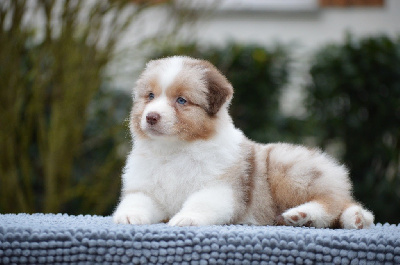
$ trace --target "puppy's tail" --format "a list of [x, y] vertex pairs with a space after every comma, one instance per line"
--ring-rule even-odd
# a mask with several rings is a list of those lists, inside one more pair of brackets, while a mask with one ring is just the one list
[[368, 228], [372, 226], [374, 222], [374, 217], [373, 213], [364, 208], [360, 205], [354, 202], [349, 204], [344, 209], [340, 216], [339, 222], [341, 228], [350, 229], [359, 229]]

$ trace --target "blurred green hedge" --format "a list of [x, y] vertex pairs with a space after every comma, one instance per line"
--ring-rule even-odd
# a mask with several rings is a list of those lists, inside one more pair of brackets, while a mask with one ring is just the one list
[[[135, 16], [135, 12], [125, 12], [125, 16], [121, 17], [117, 14], [126, 10], [127, 5], [131, 5], [130, 1], [98, 1], [87, 5], [82, 1], [1, 1], [0, 6], [0, 148], [0, 212], [29, 212], [101, 213], [107, 211], [114, 204], [119, 192], [119, 172], [124, 159], [117, 155], [118, 140], [116, 128], [122, 129], [122, 120], [109, 120], [114, 111], [111, 107], [104, 113], [87, 113], [92, 109], [96, 112], [100, 107], [91, 105], [93, 98], [104, 98], [105, 89], [101, 88], [104, 81], [102, 74], [106, 66], [113, 59], [113, 53], [117, 40]], [[100, 46], [100, 40], [106, 30], [110, 31]], [[106, 92], [114, 96], [118, 92]], [[35, 20], [35, 16], [40, 16], [39, 22]], [[103, 23], [106, 17], [109, 23]], [[106, 100], [113, 102], [111, 98]]]
[[354, 185], [355, 196], [376, 213], [376, 220], [380, 222], [400, 223], [400, 39], [394, 39], [384, 36], [371, 37], [360, 39], [355, 39], [349, 36], [343, 44], [335, 44], [326, 46], [317, 51], [310, 70], [311, 82], [307, 87], [308, 95], [306, 103], [309, 114], [309, 120], [314, 124], [319, 146], [326, 146], [333, 142], [338, 143], [343, 147], [341, 160], [347, 164], [350, 169]]

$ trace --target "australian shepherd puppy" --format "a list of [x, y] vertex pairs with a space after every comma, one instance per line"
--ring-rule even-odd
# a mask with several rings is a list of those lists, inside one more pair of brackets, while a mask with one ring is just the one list
[[190, 226], [236, 224], [310, 226], [316, 227], [367, 228], [373, 224], [373, 214], [364, 208], [352, 198], [350, 182], [347, 169], [319, 150], [284, 143], [266, 144], [258, 144], [246, 138], [240, 130], [235, 127], [228, 113], [228, 108], [233, 95], [233, 88], [227, 79], [209, 62], [186, 57], [176, 56], [149, 62], [137, 82], [133, 92], [134, 103], [130, 118], [130, 130], [133, 137], [133, 147], [128, 157], [122, 178], [123, 183], [121, 200], [113, 216], [114, 222], [125, 224], [149, 224], [165, 222], [172, 226]]

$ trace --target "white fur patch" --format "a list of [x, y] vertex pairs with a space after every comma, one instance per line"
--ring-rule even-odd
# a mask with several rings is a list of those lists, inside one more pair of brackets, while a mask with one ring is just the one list
[[138, 225], [156, 223], [162, 221], [165, 217], [165, 213], [162, 212], [150, 197], [142, 193], [133, 193], [128, 195], [124, 197], [118, 206], [113, 216], [114, 223], [129, 224], [136, 224]]
[[[215, 138], [210, 139], [206, 141], [199, 141], [188, 143], [181, 141], [166, 140], [162, 138], [158, 139], [144, 140], [136, 140], [134, 148], [128, 158], [123, 176], [123, 190], [127, 191], [132, 190], [145, 190], [155, 198], [162, 206], [170, 218], [179, 212], [187, 199], [197, 192], [206, 189], [216, 186], [222, 186], [219, 177], [240, 158], [240, 144], [244, 138], [240, 130], [235, 129], [231, 123], [227, 123], [223, 130], [225, 134], [217, 134]], [[234, 207], [227, 202], [223, 205], [228, 209]]]
[[183, 63], [184, 57], [176, 56], [177, 57], [172, 57], [168, 59], [162, 67], [162, 71], [159, 74], [159, 83], [164, 94], [166, 90], [170, 85], [171, 85], [183, 67]]
[[169, 104], [168, 99], [165, 95], [161, 95], [148, 104], [143, 112], [141, 119], [141, 123], [140, 126], [143, 131], [147, 131], [148, 127], [148, 124], [146, 120], [147, 115], [152, 112], [158, 113], [160, 115], [160, 119], [158, 123], [154, 127], [159, 133], [167, 135], [171, 134], [175, 123], [175, 115], [173, 107]]
[[191, 195], [184, 204], [182, 210], [173, 217], [168, 224], [173, 226], [212, 225], [224, 224], [230, 222], [234, 213], [234, 197], [232, 189], [226, 185], [222, 185], [222, 186], [203, 189]]

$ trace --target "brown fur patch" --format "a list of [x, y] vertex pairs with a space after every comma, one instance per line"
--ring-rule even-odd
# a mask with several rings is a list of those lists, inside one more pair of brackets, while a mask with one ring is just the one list
[[271, 159], [271, 153], [273, 152], [274, 146], [269, 148], [267, 156], [267, 180], [269, 184], [272, 198], [276, 206], [276, 210], [279, 214], [288, 209], [301, 204], [305, 203], [307, 200], [306, 195], [306, 191], [300, 189], [296, 184], [288, 175], [288, 171], [294, 164], [285, 164], [277, 163]]
[[189, 141], [202, 140], [206, 140], [213, 136], [215, 132], [215, 125], [216, 121], [212, 119], [205, 115], [204, 111], [194, 106], [185, 106], [181, 108], [176, 106], [176, 115], [179, 122], [175, 125], [179, 136], [182, 140]]
[[207, 84], [208, 90], [208, 94], [207, 96], [209, 105], [207, 111], [210, 116], [215, 115], [226, 101], [231, 98], [233, 94], [233, 90], [232, 86], [229, 82], [224, 75], [221, 74], [217, 68], [210, 63], [206, 61], [200, 61], [200, 64], [208, 71], [204, 74], [204, 78]]
[[[267, 166], [267, 180], [269, 184], [270, 189], [272, 198], [276, 207], [276, 213], [279, 214], [290, 208], [297, 206], [312, 200], [309, 187], [302, 184], [298, 184], [296, 177], [291, 176], [289, 172], [295, 164], [296, 160], [289, 163], [284, 163], [277, 161], [273, 160], [273, 152], [275, 148], [279, 148], [279, 146], [271, 146], [266, 150], [267, 154], [266, 162]], [[314, 175], [315, 178], [319, 176], [316, 170], [310, 178], [310, 182]], [[286, 145], [290, 147], [292, 145]]]
[[313, 169], [315, 170], [312, 170], [310, 174], [311, 174], [311, 183], [315, 181], [317, 179], [321, 177], [323, 173], [319, 170], [317, 169]]
[[144, 111], [145, 104], [143, 103], [143, 99], [138, 100], [140, 101], [134, 102], [134, 103], [130, 116], [130, 126], [131, 132], [135, 134], [137, 137], [144, 138], [148, 138], [148, 137], [143, 131], [141, 128], [140, 124], [143, 111]]
[[135, 95], [134, 101], [143, 100], [147, 101], [149, 93], [151, 92], [155, 94], [155, 96], [159, 96], [161, 94], [162, 90], [158, 82], [158, 78], [157, 75], [145, 75], [143, 72], [142, 74], [137, 81], [136, 85], [133, 90]]
[[144, 109], [146, 105], [149, 101], [149, 93], [153, 93], [156, 97], [160, 95], [162, 91], [157, 81], [157, 77], [153, 77], [145, 80], [139, 79], [135, 88], [134, 89], [136, 96], [133, 101], [133, 105], [130, 116], [130, 128], [132, 133], [134, 132], [137, 137], [144, 138], [148, 138], [141, 128], [140, 124]]
[[204, 94], [200, 89], [196, 89], [196, 83], [190, 83], [189, 79], [194, 78], [190, 75], [186, 77], [184, 72], [177, 76], [173, 84], [166, 90], [166, 94], [172, 104], [175, 104], [178, 97], [182, 97], [188, 101], [186, 105], [199, 107], [205, 111], [207, 111], [207, 101]]
[[244, 202], [246, 206], [246, 207], [252, 203], [253, 193], [254, 189], [254, 185], [255, 163], [255, 152], [254, 147], [252, 144], [250, 147], [250, 151], [246, 159], [247, 165], [246, 169], [246, 173], [242, 178], [242, 186], [245, 187]]
[[317, 169], [313, 169], [310, 173], [310, 177], [311, 177], [307, 187], [307, 190], [312, 190], [313, 186], [316, 180], [322, 176], [323, 172], [321, 172], [321, 171]]
[[159, 96], [161, 94], [162, 90], [160, 86], [156, 77], [154, 77], [149, 80], [148, 87], [147, 85], [145, 90], [144, 88], [144, 96], [147, 97], [149, 92], [152, 92], [156, 95], [154, 96]]
[[284, 217], [282, 215], [278, 215], [275, 219], [274, 223], [277, 225], [283, 226], [287, 224], [286, 223]]

